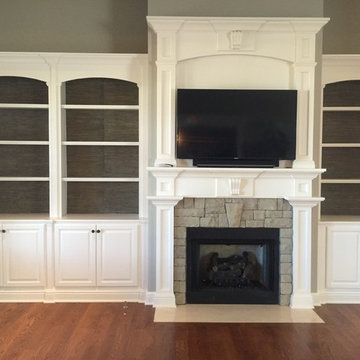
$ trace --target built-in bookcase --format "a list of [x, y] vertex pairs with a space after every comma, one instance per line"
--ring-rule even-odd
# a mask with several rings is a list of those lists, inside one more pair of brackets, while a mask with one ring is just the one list
[[77, 219], [84, 213], [84, 220], [97, 213], [104, 219], [136, 218], [146, 213], [146, 180], [144, 155], [146, 147], [144, 116], [147, 104], [147, 59], [146, 55], [124, 54], [57, 54], [49, 53], [15, 54], [5, 53], [0, 56], [0, 214], [14, 214], [11, 219], [60, 219], [73, 213]]
[[87, 78], [67, 81], [63, 86], [62, 93], [62, 175], [64, 198], [64, 207], [63, 212], [67, 214], [78, 213], [138, 213], [139, 195], [139, 97], [137, 84], [124, 80], [104, 78]]
[[11, 76], [0, 76], [0, 213], [43, 213], [48, 214], [49, 210], [49, 161], [48, 88], [45, 82], [30, 78]]
[[351, 80], [347, 81], [341, 81], [327, 84], [324, 89], [323, 112], [322, 166], [328, 170], [322, 176], [322, 180], [321, 191], [326, 200], [322, 204], [321, 209], [322, 215], [360, 216], [360, 80]]

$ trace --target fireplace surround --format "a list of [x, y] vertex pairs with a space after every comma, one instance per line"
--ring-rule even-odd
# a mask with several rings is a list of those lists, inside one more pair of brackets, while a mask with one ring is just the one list
[[[292, 209], [289, 203], [282, 199], [264, 199], [206, 198], [185, 198], [176, 205], [174, 216], [174, 289], [177, 305], [186, 304], [186, 292], [188, 288], [187, 264], [186, 262], [189, 251], [186, 240], [188, 231], [195, 233], [197, 229], [215, 230], [226, 229], [235, 234], [236, 230], [245, 231], [245, 236], [255, 238], [260, 230], [278, 231], [279, 235], [278, 239], [280, 244], [278, 251], [279, 264], [275, 270], [280, 274], [276, 288], [280, 289], [277, 303], [289, 306], [292, 286]], [[269, 303], [266, 298], [257, 301], [257, 303]], [[250, 230], [255, 230], [255, 234], [251, 235]], [[209, 239], [212, 235], [208, 235], [204, 239]]]
[[279, 228], [236, 228], [188, 227], [186, 231], [186, 303], [205, 304], [279, 304]]
[[[148, 17], [151, 60], [156, 80], [156, 103], [154, 107], [156, 126], [156, 150], [154, 166], [147, 169], [155, 179], [154, 192], [148, 198], [153, 202], [156, 219], [156, 288], [151, 300], [153, 306], [175, 306], [174, 280], [176, 276], [178, 263], [174, 264], [174, 252], [178, 251], [176, 228], [179, 220], [174, 214], [175, 206], [182, 201], [185, 205], [190, 197], [195, 202], [205, 199], [217, 200], [222, 199], [261, 201], [270, 199], [285, 200], [292, 211], [292, 219], [286, 219], [291, 225], [291, 251], [292, 264], [291, 285], [287, 285], [291, 306], [295, 308], [313, 308], [311, 284], [312, 208], [324, 199], [313, 195], [312, 181], [325, 170], [315, 168], [313, 152], [317, 34], [329, 19], [319, 18], [241, 18], [175, 17]], [[277, 168], [270, 169], [194, 168], [191, 163], [177, 161], [175, 154], [175, 113], [177, 88], [230, 89], [293, 89], [298, 91], [296, 158], [291, 164], [282, 164]], [[275, 221], [267, 218], [267, 222]], [[249, 221], [257, 222], [255, 218]]]

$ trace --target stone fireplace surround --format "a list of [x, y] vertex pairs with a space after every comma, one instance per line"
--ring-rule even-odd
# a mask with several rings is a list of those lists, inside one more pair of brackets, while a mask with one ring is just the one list
[[[312, 181], [325, 170], [314, 168], [313, 147], [315, 95], [315, 78], [317, 33], [328, 22], [327, 18], [253, 18], [166, 17], [148, 17], [150, 46], [150, 59], [153, 64], [156, 94], [154, 108], [156, 127], [156, 156], [153, 167], [147, 169], [155, 179], [155, 191], [149, 198], [155, 207], [156, 225], [156, 288], [151, 301], [155, 307], [175, 307], [174, 276], [178, 269], [174, 270], [174, 248], [174, 232], [174, 208], [180, 202], [187, 205], [190, 197], [198, 204], [201, 199], [227, 199], [263, 202], [285, 199], [292, 210], [292, 282], [283, 282], [283, 295], [291, 290], [290, 306], [294, 308], [313, 308], [311, 289], [311, 252], [312, 240], [311, 209], [324, 199], [313, 196]], [[298, 95], [296, 160], [291, 163], [272, 169], [195, 168], [189, 163], [180, 163], [175, 155], [176, 88], [279, 89], [297, 89]], [[253, 211], [254, 221], [259, 209]], [[289, 302], [284, 295], [282, 303]], [[249, 214], [244, 209], [243, 216]], [[184, 286], [176, 283], [176, 287]]]
[[[175, 226], [180, 227], [181, 222], [190, 216], [175, 218], [175, 206], [183, 201], [178, 211], [184, 211], [191, 201], [197, 206], [206, 198], [208, 202], [226, 201], [232, 203], [244, 203], [240, 225], [253, 226], [263, 224], [268, 226], [272, 223], [279, 227], [279, 222], [284, 222], [288, 227], [292, 222], [292, 227], [282, 231], [283, 245], [291, 232], [291, 243], [292, 273], [292, 282], [284, 283], [282, 292], [284, 296], [291, 288], [290, 301], [290, 306], [294, 308], [313, 308], [313, 301], [311, 290], [311, 284], [312, 208], [317, 205], [323, 198], [312, 197], [312, 180], [324, 171], [320, 169], [235, 169], [162, 167], [152, 167], [148, 169], [156, 179], [157, 189], [157, 195], [148, 197], [155, 206], [156, 226], [156, 290], [152, 302], [155, 307], [176, 307], [174, 288], [174, 277], [175, 273], [174, 262], [175, 240], [179, 238], [179, 233], [175, 234]], [[206, 217], [202, 220], [191, 220], [190, 223], [197, 221], [207, 225], [226, 220], [220, 214], [217, 221], [214, 217]], [[261, 213], [260, 207], [265, 206], [266, 202], [270, 208], [278, 208], [272, 213]], [[250, 204], [256, 204], [250, 214], [249, 209], [244, 209], [245, 205], [250, 207]], [[279, 202], [283, 202], [285, 209], [279, 210]], [[290, 261], [287, 265], [283, 265], [283, 275], [291, 275], [284, 273], [286, 266], [290, 267]], [[281, 299], [283, 304], [287, 303], [286, 296]], [[281, 215], [276, 211], [282, 211], [282, 219], [275, 217]], [[267, 214], [270, 218], [258, 219]], [[290, 215], [292, 209], [292, 219], [285, 217]], [[181, 261], [177, 259], [177, 267]], [[176, 249], [182, 251], [186, 249]]]
[[181, 305], [186, 303], [185, 292], [186, 294], [186, 227], [216, 227], [229, 228], [227, 227], [257, 228], [261, 227], [268, 228], [280, 228], [280, 305], [290, 305], [290, 296], [292, 292], [292, 209], [289, 203], [282, 199], [254, 199], [218, 198], [214, 199], [210, 198], [185, 198], [175, 206], [174, 223], [174, 291], [177, 305]]

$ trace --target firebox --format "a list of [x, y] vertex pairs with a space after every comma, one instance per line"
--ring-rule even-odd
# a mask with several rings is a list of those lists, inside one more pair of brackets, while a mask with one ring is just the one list
[[186, 303], [219, 304], [279, 304], [279, 229], [275, 228], [216, 228], [199, 227], [195, 228], [187, 228], [186, 280]]

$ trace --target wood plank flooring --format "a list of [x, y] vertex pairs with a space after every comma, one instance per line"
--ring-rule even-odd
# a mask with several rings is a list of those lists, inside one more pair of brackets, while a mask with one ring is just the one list
[[65, 359], [84, 360], [106, 360], [110, 359], [125, 360], [139, 359], [143, 360], [255, 360], [259, 359], [270, 360], [288, 359], [293, 360], [355, 360], [360, 359], [360, 305], [324, 305], [315, 309], [326, 324], [215, 324], [193, 323], [153, 323], [154, 308], [141, 304], [129, 303], [125, 309], [125, 303], [57, 304], [40, 304], [0, 304], [0, 360], [61, 360]]

